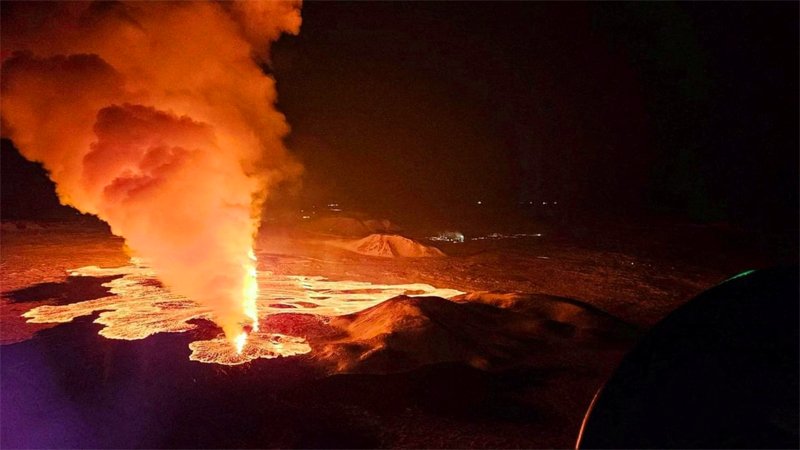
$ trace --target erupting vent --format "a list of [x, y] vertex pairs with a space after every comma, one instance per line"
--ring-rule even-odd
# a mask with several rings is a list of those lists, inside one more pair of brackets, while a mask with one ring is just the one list
[[[101, 310], [95, 322], [104, 325], [99, 334], [109, 339], [138, 340], [161, 332], [184, 332], [197, 327], [188, 321], [195, 319], [213, 320], [213, 310], [168, 291], [158, 282], [152, 269], [139, 265], [115, 268], [85, 267], [70, 271], [70, 276], [108, 277], [117, 275], [121, 277], [104, 284], [113, 295], [97, 299], [57, 306], [40, 306], [23, 314], [31, 323], [63, 323]], [[426, 284], [410, 284], [388, 285], [351, 281], [333, 281], [320, 277], [294, 276], [274, 276], [268, 272], [257, 272], [259, 293], [256, 302], [257, 314], [262, 318], [272, 314], [312, 314], [322, 316], [335, 316], [356, 313], [399, 295], [452, 297], [463, 293], [453, 289], [439, 289]], [[233, 346], [221, 333], [216, 339], [192, 342], [190, 359], [201, 362], [231, 365], [241, 364], [259, 358], [271, 358], [308, 353], [312, 350], [303, 338], [272, 333], [262, 330], [255, 329], [237, 339]]]

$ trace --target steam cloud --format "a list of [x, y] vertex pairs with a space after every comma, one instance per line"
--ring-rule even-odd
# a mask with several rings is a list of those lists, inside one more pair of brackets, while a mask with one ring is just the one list
[[275, 109], [275, 81], [258, 66], [269, 58], [269, 45], [283, 33], [297, 34], [300, 24], [300, 2], [246, 1], [232, 3], [210, 2], [107, 2], [23, 3], [4, 6], [2, 29], [2, 135], [11, 139], [27, 159], [42, 162], [55, 184], [60, 201], [105, 220], [136, 254], [146, 258], [169, 289], [211, 308], [215, 319], [232, 342], [248, 324], [256, 325], [252, 249], [267, 191], [278, 182], [298, 175], [301, 168], [286, 152], [282, 140], [289, 130], [284, 116]]

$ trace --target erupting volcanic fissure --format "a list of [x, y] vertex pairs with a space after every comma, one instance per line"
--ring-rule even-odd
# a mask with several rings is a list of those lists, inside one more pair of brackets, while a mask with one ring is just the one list
[[289, 130], [284, 116], [275, 109], [275, 81], [259, 67], [268, 57], [269, 44], [285, 32], [298, 33], [300, 24], [299, 2], [245, 1], [237, 2], [70, 2], [56, 3], [20, 2], [14, 22], [2, 23], [2, 131], [27, 159], [42, 162], [55, 184], [62, 202], [107, 221], [114, 233], [123, 237], [133, 253], [146, 258], [169, 290], [208, 308], [207, 314], [223, 329], [228, 341], [243, 353], [248, 331], [258, 332], [257, 291], [253, 238], [259, 227], [263, 203], [269, 187], [298, 175], [300, 167], [286, 152], [282, 140]]
[[[112, 295], [96, 299], [63, 305], [49, 305], [36, 307], [23, 315], [32, 323], [62, 323], [101, 311], [95, 322], [104, 326], [99, 334], [110, 339], [139, 340], [160, 332], [184, 332], [196, 328], [192, 320], [213, 318], [213, 310], [207, 306], [190, 300], [166, 289], [155, 281], [156, 273], [136, 260], [134, 265], [116, 268], [85, 267], [71, 271], [69, 276], [121, 277], [104, 284]], [[258, 287], [258, 296], [253, 298], [252, 309], [263, 317], [270, 314], [311, 314], [330, 317], [359, 312], [400, 295], [413, 295], [451, 297], [464, 293], [453, 289], [441, 289], [425, 284], [386, 285], [352, 281], [334, 281], [319, 277], [297, 276], [276, 276], [267, 272], [257, 272], [254, 279]], [[236, 337], [233, 346], [221, 336], [214, 339], [192, 342], [190, 359], [201, 362], [234, 365], [240, 364], [259, 358], [270, 358], [308, 353], [311, 349], [306, 341], [300, 337], [266, 332], [255, 327], [246, 335], [244, 331]], [[259, 323], [256, 315], [252, 323]]]

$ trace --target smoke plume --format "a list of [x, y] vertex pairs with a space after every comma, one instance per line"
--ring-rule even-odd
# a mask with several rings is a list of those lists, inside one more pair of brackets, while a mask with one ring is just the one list
[[62, 202], [105, 220], [136, 254], [148, 260], [164, 284], [174, 291], [210, 308], [230, 341], [242, 344], [244, 327], [257, 325], [252, 245], [259, 225], [262, 206], [270, 186], [299, 174], [300, 167], [286, 152], [282, 139], [290, 131], [283, 115], [275, 109], [275, 81], [259, 67], [269, 58], [269, 45], [283, 33], [297, 34], [300, 24], [300, 2], [85, 2], [4, 4], [2, 18], [2, 131], [28, 159], [44, 163]]

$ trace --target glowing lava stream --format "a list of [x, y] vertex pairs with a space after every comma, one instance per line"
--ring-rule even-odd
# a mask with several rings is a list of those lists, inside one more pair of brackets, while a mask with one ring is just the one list
[[[248, 253], [249, 263], [244, 266], [247, 276], [244, 283], [243, 294], [244, 298], [243, 305], [245, 315], [251, 319], [252, 331], [259, 332], [259, 323], [257, 303], [258, 293], [258, 285], [256, 265], [257, 259], [252, 249], [248, 249]], [[234, 338], [237, 354], [241, 354], [247, 341], [248, 335], [248, 331], [244, 331]]]
[[[258, 320], [268, 315], [289, 313], [334, 316], [356, 313], [399, 295], [452, 297], [463, 293], [453, 289], [441, 289], [425, 284], [386, 285], [352, 281], [331, 281], [322, 277], [302, 276], [275, 276], [268, 272], [257, 272], [253, 264], [251, 282], [246, 285], [246, 307], [253, 324], [252, 330], [236, 336], [233, 346], [222, 334], [211, 340], [193, 341], [189, 346], [192, 351], [189, 359], [200, 362], [233, 365], [241, 364], [259, 358], [272, 358], [308, 353], [312, 350], [303, 338], [262, 331], [258, 327]], [[110, 296], [64, 305], [49, 305], [37, 307], [23, 314], [31, 323], [65, 323], [101, 310], [95, 322], [104, 325], [98, 334], [111, 339], [138, 340], [161, 332], [185, 332], [197, 327], [188, 321], [195, 319], [212, 319], [212, 310], [168, 291], [159, 283], [153, 270], [133, 260], [134, 265], [114, 268], [85, 267], [69, 271], [69, 276], [120, 277], [102, 285], [110, 289]]]
[[237, 353], [237, 354], [241, 354], [247, 341], [247, 336], [248, 336], [246, 332], [242, 332], [242, 333], [238, 335], [235, 339], [235, 346]]

